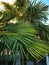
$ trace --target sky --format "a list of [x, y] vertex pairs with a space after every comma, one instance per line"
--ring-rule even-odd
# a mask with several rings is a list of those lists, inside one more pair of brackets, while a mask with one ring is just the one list
[[3, 1], [6, 2], [13, 4], [13, 2], [16, 0], [0, 0], [1, 3]]
[[49, 0], [44, 0], [45, 3], [49, 5]]
[[38, 1], [42, 1], [46, 4], [49, 5], [49, 0], [36, 0]]
[[[0, 3], [3, 1], [8, 3], [13, 4], [15, 0], [0, 0]], [[36, 0], [39, 1], [44, 1], [42, 2], [46, 4], [49, 5], [49, 0]], [[0, 5], [0, 10], [3, 9], [3, 5], [2, 7], [1, 4]], [[49, 20], [48, 20], [46, 24], [49, 24]], [[49, 19], [49, 16], [48, 17]]]

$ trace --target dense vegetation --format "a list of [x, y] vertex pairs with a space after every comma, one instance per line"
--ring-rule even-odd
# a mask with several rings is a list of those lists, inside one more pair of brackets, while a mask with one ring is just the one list
[[[4, 9], [1, 11], [0, 12], [0, 57], [1, 55], [5, 55], [9, 56], [7, 55], [12, 55], [13, 59], [13, 65], [14, 65], [17, 55], [20, 54], [21, 58], [21, 65], [25, 65], [24, 62], [25, 58], [27, 60], [29, 60], [30, 56], [32, 56], [31, 60], [32, 58], [33, 62], [34, 60], [37, 61], [45, 57], [45, 55], [49, 53], [49, 33], [48, 35], [49, 31], [49, 27], [43, 24], [42, 21], [46, 22], [48, 20], [47, 16], [48, 14], [47, 9], [48, 11], [48, 5], [47, 5], [42, 2], [37, 2], [35, 1], [31, 2], [28, 0], [17, 0], [13, 5], [3, 2], [1, 3], [4, 5]], [[13, 21], [12, 23], [10, 22]]]

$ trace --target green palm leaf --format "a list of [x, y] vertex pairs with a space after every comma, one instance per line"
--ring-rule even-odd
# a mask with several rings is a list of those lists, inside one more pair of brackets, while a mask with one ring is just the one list
[[[7, 3], [3, 3], [6, 7], [4, 8], [8, 8], [4, 11], [3, 10], [3, 14], [1, 11], [0, 15], [1, 19], [0, 17], [0, 26], [1, 24], [0, 31], [0, 38], [1, 36], [0, 41], [2, 37], [2, 39], [1, 43], [3, 44], [0, 44], [1, 51], [0, 52], [3, 51], [4, 48], [5, 48], [9, 51], [10, 55], [13, 55], [14, 59], [14, 63], [17, 55], [18, 54], [20, 54], [24, 60], [24, 55], [28, 60], [28, 55], [26, 54], [30, 54], [36, 61], [43, 58], [44, 56], [45, 58], [45, 55], [49, 53], [49, 43], [40, 39], [41, 40], [35, 39], [35, 34], [40, 32], [38, 30], [43, 28], [44, 30], [45, 31], [45, 29], [48, 34], [49, 30], [49, 29], [44, 26], [44, 28], [42, 24], [40, 26], [39, 24], [39, 28], [37, 24], [39, 23], [37, 22], [42, 21], [43, 17], [45, 21], [46, 18], [47, 20], [47, 12], [48, 6], [47, 6], [41, 2], [35, 3], [37, 2], [34, 3], [33, 1], [32, 5], [28, 0], [27, 6], [23, 1], [20, 1], [22, 3], [19, 4], [19, 0], [16, 4], [15, 2], [13, 7], [12, 7], [8, 4]], [[13, 19], [17, 19], [16, 22], [17, 20], [19, 21], [14, 24], [8, 22], [11, 20]], [[35, 30], [35, 26], [32, 24], [27, 21], [29, 21], [35, 23], [35, 25], [37, 25], [37, 27]], [[42, 31], [42, 36], [43, 34], [44, 33], [44, 37], [45, 35], [46, 37], [45, 32], [43, 32]], [[19, 14], [21, 13], [23, 13], [21, 17]], [[19, 8], [16, 7], [17, 5], [18, 7]], [[2, 46], [4, 45], [5, 47]], [[23, 7], [22, 5], [23, 3]], [[10, 11], [7, 11], [8, 10]]]
[[[28, 53], [30, 53], [33, 56], [33, 58], [35, 58], [37, 60], [45, 56], [45, 54], [49, 53], [49, 44], [47, 45], [46, 43], [48, 43], [41, 40], [38, 40], [34, 38], [34, 34], [36, 30], [34, 28], [32, 28], [32, 26], [30, 24], [25, 24], [25, 23], [22, 24], [22, 23], [21, 24], [18, 22], [17, 25], [15, 24], [14, 25], [10, 26], [9, 25], [6, 28], [3, 28], [7, 30], [7, 32], [5, 31], [4, 32], [2, 31], [2, 33], [0, 33], [0, 35], [3, 35], [4, 42], [8, 49], [11, 51], [12, 54], [14, 54], [14, 52], [16, 52], [17, 53], [16, 51], [18, 46], [18, 51], [19, 51], [19, 54], [21, 50], [19, 51], [19, 47], [21, 48], [22, 45], [23, 50], [22, 50], [25, 56], [27, 55], [25, 50], [24, 50], [24, 48], [28, 51]], [[12, 42], [13, 40], [17, 40], [15, 42]], [[30, 28], [28, 29], [28, 27]], [[31, 29], [30, 31], [29, 29]], [[17, 29], [19, 29], [17, 30]], [[15, 51], [13, 52], [13, 51]], [[24, 24], [25, 24], [25, 25]], [[18, 26], [17, 26], [18, 25]]]

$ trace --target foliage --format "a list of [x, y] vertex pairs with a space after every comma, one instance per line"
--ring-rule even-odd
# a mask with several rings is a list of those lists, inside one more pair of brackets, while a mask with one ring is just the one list
[[[48, 33], [49, 33], [49, 29], [39, 21], [43, 21], [41, 20], [44, 19], [44, 21], [48, 19], [47, 18], [46, 15], [47, 17], [47, 12], [48, 6], [44, 4], [41, 2], [40, 2], [34, 4], [34, 0], [33, 3], [30, 3], [29, 0], [26, 4], [26, 1], [24, 0], [25, 2], [22, 2], [22, 0], [21, 1], [19, 0], [15, 3], [13, 4], [15, 5], [11, 5], [7, 3], [2, 2], [5, 6], [5, 10], [1, 11], [3, 12], [0, 11], [0, 54], [2, 50], [3, 51], [6, 51], [3, 49], [7, 49], [8, 53], [8, 56], [10, 52], [10, 56], [12, 54], [14, 58], [14, 62], [18, 53], [19, 55], [20, 53], [21, 57], [25, 57], [24, 56], [28, 59], [28, 54], [30, 54], [36, 61], [46, 56], [44, 55], [47, 54], [49, 53], [49, 46], [48, 42], [45, 41], [46, 37], [45, 39], [46, 36], [46, 33]], [[14, 19], [15, 20], [16, 18], [16, 22], [18, 19], [18, 22], [14, 23], [16, 24], [10, 23], [11, 22], [9, 21]], [[35, 36], [36, 32], [37, 34], [38, 32], [40, 39], [37, 38], [36, 40]], [[43, 37], [44, 39], [42, 39], [42, 37], [40, 37], [40, 36], [44, 36]], [[22, 5], [23, 3], [23, 7]], [[42, 30], [42, 34], [41, 32]], [[46, 32], [45, 34], [45, 30]], [[14, 65], [14, 63], [12, 64]]]

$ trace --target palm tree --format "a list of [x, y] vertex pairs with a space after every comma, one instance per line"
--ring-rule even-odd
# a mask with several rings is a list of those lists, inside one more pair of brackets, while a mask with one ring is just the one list
[[[0, 29], [0, 43], [1, 41], [0, 48], [1, 48], [0, 52], [5, 50], [4, 49], [4, 48], [7, 49], [8, 51], [8, 56], [10, 52], [10, 55], [12, 55], [14, 60], [13, 65], [14, 65], [16, 57], [18, 53], [20, 54], [22, 59], [24, 59], [24, 55], [28, 60], [28, 54], [32, 55], [32, 56], [36, 61], [44, 57], [45, 55], [45, 54], [49, 53], [49, 45], [48, 47], [49, 43], [48, 45], [46, 44], [47, 42], [40, 40], [34, 38], [37, 31], [32, 24], [27, 22], [27, 23], [23, 21], [25, 20], [23, 19], [26, 19], [26, 16], [25, 18], [23, 17], [25, 16], [27, 15], [25, 13], [27, 11], [28, 7], [28, 5], [26, 9], [25, 8], [26, 6], [26, 5], [22, 7], [23, 8], [19, 10], [19, 7], [16, 7], [17, 5], [16, 6], [5, 3], [2, 4], [6, 5], [6, 9], [0, 13], [1, 16], [0, 17], [1, 17], [0, 22], [0, 26], [1, 24]], [[11, 20], [14, 19], [18, 20], [18, 22], [14, 24], [10, 23], [9, 21]], [[26, 21], [31, 21], [29, 20], [27, 19], [28, 20]], [[23, 11], [25, 10], [25, 12]], [[23, 63], [21, 64], [23, 65]], [[20, 15], [21, 14], [23, 15]], [[29, 18], [29, 15], [28, 16]], [[4, 44], [4, 47], [3, 46]]]
[[36, 24], [37, 26], [38, 22], [42, 21], [46, 21], [48, 18], [47, 19], [48, 11], [47, 13], [48, 7], [48, 5], [46, 5], [42, 2], [37, 2], [33, 1], [33, 2], [29, 4], [29, 6], [27, 10], [27, 20], [31, 22], [32, 23]]
[[48, 25], [46, 25], [41, 22], [37, 24], [39, 25], [37, 26], [36, 27], [37, 31], [38, 31], [36, 35], [40, 37], [40, 39], [41, 39], [48, 42], [49, 40], [49, 33], [48, 35], [49, 31]]

